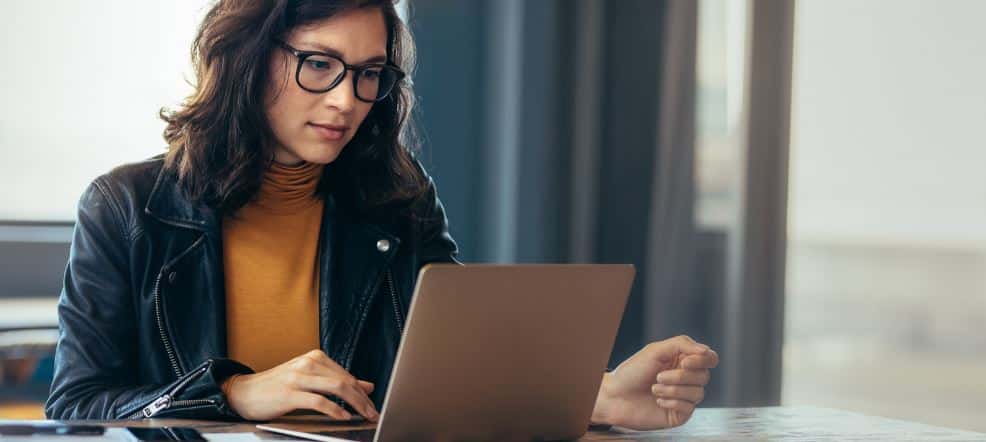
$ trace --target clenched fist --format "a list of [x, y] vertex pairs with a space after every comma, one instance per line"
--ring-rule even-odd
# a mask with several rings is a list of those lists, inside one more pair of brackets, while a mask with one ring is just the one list
[[705, 398], [705, 387], [710, 379], [710, 370], [718, 364], [718, 355], [706, 345], [698, 343], [687, 336], [679, 336], [670, 339], [649, 344], [619, 365], [613, 372], [605, 374], [592, 416], [593, 422], [610, 424], [637, 430], [648, 430], [666, 428], [682, 425], [690, 418], [696, 406]]

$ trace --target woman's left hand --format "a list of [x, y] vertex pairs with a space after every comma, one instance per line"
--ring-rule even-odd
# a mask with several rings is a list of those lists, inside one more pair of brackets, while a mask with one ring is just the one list
[[609, 424], [637, 430], [650, 430], [679, 426], [688, 421], [697, 405], [704, 399], [704, 389], [710, 378], [710, 369], [718, 365], [718, 355], [706, 345], [698, 343], [687, 336], [680, 336], [649, 344], [619, 365], [614, 372], [605, 374], [592, 416], [592, 422]]

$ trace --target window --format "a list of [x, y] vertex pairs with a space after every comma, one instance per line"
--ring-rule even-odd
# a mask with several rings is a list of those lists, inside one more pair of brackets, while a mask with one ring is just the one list
[[783, 403], [821, 405], [954, 427], [986, 431], [981, 414], [986, 404], [986, 339], [981, 331], [986, 315], [986, 181], [982, 180], [986, 154], [983, 141], [986, 65], [980, 46], [986, 37], [980, 18], [986, 15], [986, 2], [970, 1], [941, 2], [841, 0], [797, 3], [791, 151], [787, 316]]

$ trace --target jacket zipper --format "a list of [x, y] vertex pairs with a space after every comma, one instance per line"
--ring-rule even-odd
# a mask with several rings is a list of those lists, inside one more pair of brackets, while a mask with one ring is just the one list
[[215, 400], [209, 399], [199, 399], [174, 401], [173, 398], [192, 381], [208, 371], [212, 364], [207, 364], [195, 372], [190, 374], [167, 393], [154, 400], [153, 402], [142, 409], [128, 416], [127, 419], [134, 419], [140, 417], [149, 418], [154, 416], [163, 410], [172, 408], [193, 406], [198, 405], [215, 404]]
[[166, 269], [162, 268], [156, 278], [153, 293], [155, 314], [158, 330], [172, 368], [178, 379], [182, 377], [182, 372], [178, 363], [176, 355], [166, 332], [162, 314], [160, 290], [160, 281]]
[[[394, 310], [396, 316], [396, 320], [399, 332], [402, 334], [403, 323], [401, 317], [397, 295], [394, 287], [393, 278], [389, 267], [385, 272], [385, 280], [388, 286]], [[342, 363], [342, 365], [346, 370], [350, 369], [355, 349], [359, 340], [359, 335], [358, 333], [353, 337], [353, 342], [347, 354]], [[372, 286], [372, 290], [379, 290], [379, 284]]]
[[402, 316], [400, 312], [399, 303], [392, 276], [390, 269], [387, 269], [386, 274], [386, 280], [391, 297], [398, 329], [399, 335], [403, 335], [403, 320]]
[[150, 418], [156, 415], [160, 412], [167, 409], [196, 406], [199, 405], [211, 405], [215, 404], [215, 400], [209, 399], [200, 399], [173, 401], [173, 396], [166, 394], [157, 399], [146, 407], [128, 417], [128, 419], [135, 419], [139, 417]]

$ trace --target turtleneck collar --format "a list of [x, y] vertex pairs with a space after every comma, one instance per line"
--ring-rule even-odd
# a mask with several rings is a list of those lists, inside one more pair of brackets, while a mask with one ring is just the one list
[[325, 165], [305, 162], [297, 166], [288, 166], [273, 162], [265, 173], [259, 191], [256, 202], [258, 206], [275, 213], [291, 213], [317, 203], [316, 190]]

